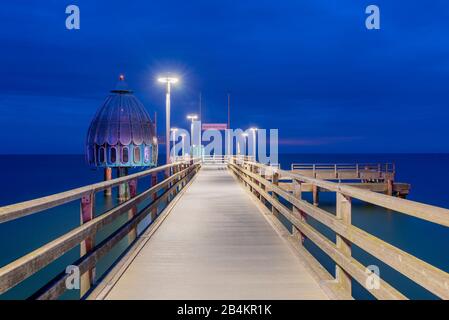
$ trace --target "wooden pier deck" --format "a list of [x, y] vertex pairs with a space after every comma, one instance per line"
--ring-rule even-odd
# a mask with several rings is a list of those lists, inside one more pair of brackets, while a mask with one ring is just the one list
[[283, 238], [277, 232], [229, 171], [218, 167], [203, 167], [191, 185], [180, 198], [164, 221], [145, 245], [137, 249], [127, 258], [133, 261], [116, 271], [120, 275], [113, 278], [109, 284], [97, 294], [97, 298], [102, 299], [329, 299], [316, 280]]
[[[400, 214], [445, 228], [449, 228], [449, 210], [356, 187], [337, 181], [328, 180], [266, 165], [247, 158], [232, 157], [184, 160], [114, 179], [11, 205], [0, 207], [0, 223], [7, 223], [76, 201], [80, 204], [80, 224], [68, 232], [0, 267], [0, 296], [32, 277], [41, 282], [34, 288], [30, 288], [30, 299], [57, 299], [70, 290], [78, 290], [80, 299], [353, 299], [353, 282], [360, 285], [376, 299], [408, 299], [404, 294], [367, 266], [352, 253], [353, 245], [380, 261], [425, 290], [442, 299], [449, 299], [449, 273], [352, 224], [353, 201], [390, 210], [391, 214]], [[80, 257], [58, 273], [50, 280], [38, 277], [41, 270], [54, 263], [65, 254], [80, 247]], [[334, 213], [315, 205], [317, 197], [311, 203], [301, 196], [310, 189], [335, 193]], [[118, 200], [118, 204], [104, 212], [94, 205], [97, 197], [105, 197], [105, 191], [112, 189], [129, 189], [129, 197]], [[115, 260], [113, 268], [100, 273], [98, 265], [120, 243], [127, 242], [127, 251]], [[326, 269], [308, 248], [311, 243], [335, 263], [335, 273]], [[98, 239], [99, 231], [124, 218], [126, 222], [122, 222], [104, 238]], [[335, 238], [327, 236], [311, 223], [312, 219], [328, 228]], [[152, 222], [139, 234], [139, 227], [145, 218]], [[342, 178], [337, 166], [337, 178]], [[138, 183], [144, 191], [138, 192]]]

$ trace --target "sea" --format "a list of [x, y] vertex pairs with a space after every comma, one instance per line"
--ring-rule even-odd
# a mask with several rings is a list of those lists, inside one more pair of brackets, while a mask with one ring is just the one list
[[[103, 180], [103, 171], [88, 168], [83, 155], [0, 155], [1, 180], [0, 187], [0, 206], [11, 204], [57, 193]], [[287, 153], [278, 155], [282, 169], [289, 169], [292, 163], [396, 163], [396, 181], [412, 184], [408, 199], [446, 208], [449, 208], [449, 198], [446, 190], [449, 179], [449, 154], [301, 154]], [[352, 224], [389, 243], [449, 273], [449, 228], [441, 226], [376, 206], [354, 200], [353, 207]], [[8, 222], [0, 224], [0, 268], [37, 248], [60, 236], [79, 225], [80, 221], [79, 200], [65, 205]], [[74, 248], [51, 264], [2, 295], [0, 299], [28, 299], [39, 289], [79, 258], [79, 246]], [[353, 245], [351, 254], [365, 266], [378, 266], [380, 273], [380, 277], [411, 299], [437, 299], [437, 297], [380, 261]], [[96, 280], [100, 280], [126, 250], [129, 244], [125, 237], [114, 250], [101, 260], [96, 269]], [[305, 246], [331, 274], [335, 274], [335, 265], [330, 258], [310, 241], [306, 239]], [[97, 216], [115, 205], [117, 201], [114, 196], [108, 200], [98, 195], [95, 206]], [[320, 196], [320, 207], [331, 212], [335, 212], [335, 194], [323, 192]], [[373, 299], [371, 295], [353, 280], [353, 296], [357, 299]], [[335, 235], [331, 230], [310, 218], [308, 222], [331, 240], [335, 240]], [[122, 220], [110, 225], [96, 237], [97, 243], [126, 221]], [[79, 290], [69, 290], [60, 299], [79, 299]], [[139, 184], [139, 192], [150, 185], [150, 181], [142, 180]], [[139, 233], [152, 222], [146, 219], [139, 227]], [[310, 200], [311, 194], [306, 194], [305, 199]]]

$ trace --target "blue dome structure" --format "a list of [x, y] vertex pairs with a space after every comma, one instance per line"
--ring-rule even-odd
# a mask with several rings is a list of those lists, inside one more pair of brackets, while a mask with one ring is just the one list
[[86, 155], [88, 164], [93, 167], [109, 168], [150, 167], [157, 165], [158, 145], [155, 123], [151, 119], [143, 104], [134, 96], [132, 91], [128, 89], [124, 81], [124, 77], [121, 75], [120, 80], [117, 86], [106, 99], [97, 112], [90, 125], [87, 136], [86, 147]]

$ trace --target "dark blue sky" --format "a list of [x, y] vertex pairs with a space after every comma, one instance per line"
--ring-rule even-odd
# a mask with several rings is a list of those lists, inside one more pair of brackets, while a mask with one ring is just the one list
[[[87, 128], [93, 115], [115, 83], [118, 74], [124, 73], [130, 86], [151, 113], [158, 111], [159, 133], [163, 133], [164, 113], [164, 89], [154, 80], [158, 73], [172, 71], [182, 75], [182, 84], [173, 89], [173, 126], [188, 127], [185, 114], [198, 111], [198, 94], [202, 91], [205, 122], [226, 122], [226, 92], [232, 93], [232, 126], [245, 128], [251, 125], [266, 128], [280, 128], [281, 151], [312, 152], [449, 152], [449, 1], [411, 1], [271, 0], [111, 1], [23, 1], [3, 0], [0, 9], [0, 60], [2, 64], [0, 80], [0, 135], [2, 139], [2, 153], [82, 153]], [[365, 7], [370, 4], [378, 4], [381, 10], [381, 30], [371, 32], [365, 28]], [[65, 28], [65, 7], [70, 4], [78, 4], [81, 11], [81, 31], [70, 31]]]

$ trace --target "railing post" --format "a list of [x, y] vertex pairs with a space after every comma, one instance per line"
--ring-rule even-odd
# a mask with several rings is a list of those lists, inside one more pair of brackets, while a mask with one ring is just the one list
[[[130, 195], [130, 199], [134, 198], [137, 194], [137, 179], [133, 179], [128, 182], [128, 186]], [[137, 230], [138, 229], [134, 228], [129, 232], [128, 237], [129, 243], [132, 243], [137, 237]], [[137, 206], [134, 206], [129, 210], [128, 215], [128, 220], [131, 220], [137, 213]]]
[[[260, 167], [257, 170], [257, 174], [261, 177], [263, 177], [263, 170], [266, 170]], [[262, 203], [263, 204], [265, 205], [266, 204], [264, 196], [260, 193], [259, 194], [259, 199]], [[262, 183], [259, 184], [259, 185], [262, 190], [265, 190], [265, 185]]]
[[[276, 186], [280, 185], [279, 184], [279, 173], [273, 169], [272, 180], [272, 184]], [[278, 211], [272, 203], [272, 214], [276, 214], [276, 216], [279, 212]], [[279, 197], [278, 196], [272, 189], [272, 198], [277, 201]]]
[[[154, 187], [157, 183], [157, 173], [153, 173], [151, 176], [151, 186], [149, 187]], [[155, 221], [154, 220], [157, 216], [157, 207], [155, 207], [152, 209], [151, 216], [151, 221]], [[152, 200], [154, 201], [157, 200], [157, 194], [155, 191], [152, 196]]]
[[393, 195], [394, 187], [394, 183], [392, 179], [390, 178], [388, 178], [387, 181], [387, 195], [391, 196]]
[[[118, 195], [119, 202], [122, 202], [128, 200], [130, 196], [129, 193], [129, 188], [127, 183], [124, 183], [120, 184], [118, 188], [119, 188]], [[118, 178], [127, 176], [128, 174], [128, 168], [124, 167], [118, 167], [117, 170], [118, 175], [117, 173]]]
[[[336, 217], [346, 224], [351, 225], [351, 198], [337, 191], [336, 196]], [[352, 296], [351, 276], [346, 272], [340, 266], [336, 265], [336, 279], [338, 283], [345, 292]], [[336, 237], [336, 245], [338, 250], [345, 256], [350, 257], [351, 255], [351, 244], [348, 240], [337, 234]]]
[[[247, 170], [249, 170], [252, 174], [253, 170], [253, 165], [251, 164], [249, 164], [247, 168]], [[251, 193], [253, 193], [253, 189], [251, 185], [252, 184], [247, 184], [249, 185], [249, 189]], [[247, 178], [252, 182], [254, 182], [252, 177], [249, 175], [247, 175]]]
[[314, 206], [318, 206], [319, 204], [319, 187], [317, 185], [313, 184], [312, 186], [313, 200], [313, 204]]
[[[182, 163], [180, 166], [180, 170], [182, 171], [188, 168], [185, 163]], [[182, 177], [180, 178], [184, 180], [181, 183], [180, 189], [183, 189], [186, 184], [186, 180]]]
[[[108, 181], [112, 179], [112, 168], [108, 167], [104, 169], [104, 181]], [[104, 191], [104, 196], [111, 196], [112, 194], [112, 188], [106, 188]]]
[[[293, 196], [297, 199], [302, 201], [302, 188], [301, 184], [298, 180], [294, 179], [292, 181], [293, 192]], [[300, 244], [304, 244], [305, 237], [293, 223], [292, 228], [292, 236], [300, 240]], [[294, 204], [292, 208], [293, 214], [299, 215], [300, 219], [302, 222], [306, 222], [306, 215], [299, 209], [298, 209]]]
[[[174, 192], [175, 191], [171, 190], [168, 195], [167, 200], [168, 203], [171, 202], [174, 197]], [[173, 165], [171, 168], [171, 174], [167, 179], [176, 174], [176, 166]], [[174, 181], [167, 183], [167, 188], [169, 191], [174, 184]]]
[[[253, 166], [253, 168], [252, 172], [254, 175], [258, 175], [259, 168], [257, 166]], [[255, 178], [253, 178], [253, 182], [256, 183], [254, 184], [260, 187], [260, 185], [257, 179]], [[259, 192], [257, 190], [253, 190], [254, 196], [255, 194], [258, 198], [259, 196]]]
[[[180, 193], [179, 192], [183, 187], [183, 182], [181, 182], [176, 189], [176, 194]], [[183, 169], [182, 163], [177, 166], [177, 172], [181, 172]], [[179, 175], [177, 179], [176, 178], [177, 182], [181, 181], [183, 177], [181, 176], [183, 175]]]
[[[86, 223], [92, 220], [94, 216], [95, 200], [95, 195], [96, 194], [92, 193], [88, 195], [81, 198], [80, 213], [80, 219], [81, 225]], [[80, 282], [80, 297], [84, 296], [94, 282], [95, 276], [95, 268], [93, 268], [81, 275]], [[82, 241], [80, 245], [80, 257], [84, 256], [94, 248], [95, 244], [95, 236], [90, 236]]]

